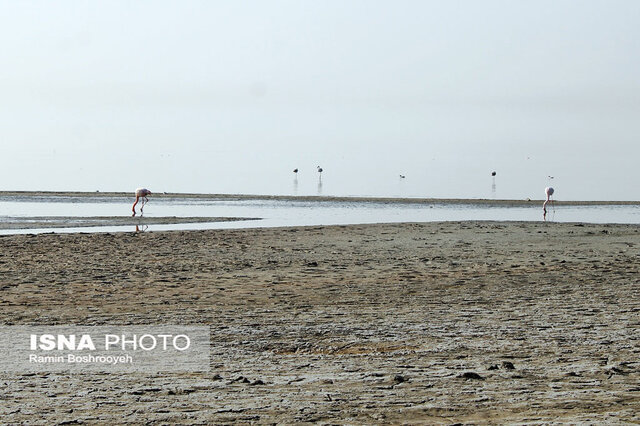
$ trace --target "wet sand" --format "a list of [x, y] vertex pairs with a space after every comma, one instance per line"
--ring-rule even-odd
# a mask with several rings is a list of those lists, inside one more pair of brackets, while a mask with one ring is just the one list
[[27, 218], [21, 217], [6, 217], [0, 224], [0, 230], [7, 229], [37, 229], [60, 228], [72, 228], [106, 226], [138, 226], [149, 225], [172, 224], [209, 223], [254, 220], [260, 220], [260, 218], [220, 217], [150, 217], [138, 216], [134, 217], [128, 216], [91, 216], [87, 217], [75, 216], [32, 216]]
[[640, 422], [640, 227], [636, 225], [602, 225], [546, 223], [451, 222], [442, 223], [359, 225], [322, 227], [101, 234], [16, 235], [0, 237], [0, 325], [48, 325], [179, 324], [210, 325], [212, 349], [210, 373], [159, 374], [0, 374], [0, 417], [7, 423], [143, 423], [192, 424], [243, 422], [269, 423], [324, 422], [359, 424], [386, 423], [615, 423]]

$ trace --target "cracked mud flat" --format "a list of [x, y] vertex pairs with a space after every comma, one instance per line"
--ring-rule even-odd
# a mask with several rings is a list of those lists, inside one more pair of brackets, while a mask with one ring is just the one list
[[640, 227], [631, 225], [597, 225], [538, 223], [453, 222], [449, 223], [362, 225], [322, 227], [107, 234], [20, 235], [0, 237], [0, 325], [202, 324], [211, 326], [212, 359], [209, 373], [159, 374], [0, 374], [0, 414], [2, 422], [20, 424], [130, 423], [169, 424], [312, 422], [364, 424], [379, 423], [613, 423], [640, 422], [640, 270]]

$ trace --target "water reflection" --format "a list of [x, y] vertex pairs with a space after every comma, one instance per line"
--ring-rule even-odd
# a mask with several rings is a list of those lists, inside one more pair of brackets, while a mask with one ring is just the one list
[[551, 199], [551, 205], [549, 217], [548, 219], [547, 215], [548, 216], [547, 204], [546, 201], [543, 205], [543, 221], [554, 221], [555, 213], [555, 205]]
[[[542, 201], [516, 206], [496, 204], [474, 204], [472, 200], [465, 204], [445, 203], [441, 202], [423, 203], [342, 201], [248, 199], [237, 199], [223, 198], [217, 199], [155, 198], [152, 208], [145, 217], [247, 217], [264, 218], [257, 221], [154, 225], [135, 227], [137, 232], [168, 230], [239, 228], [330, 225], [370, 223], [418, 222], [479, 220], [498, 221], [540, 221], [539, 211]], [[70, 227], [75, 226], [78, 217], [123, 217], [131, 208], [130, 200], [124, 197], [59, 198], [48, 196], [46, 200], [34, 201], [34, 197], [17, 196], [0, 198], [0, 234], [23, 233], [35, 233], [33, 229], [27, 231], [23, 230], [3, 229], [2, 224], [24, 221], [24, 226], [35, 225], [34, 218], [40, 216], [57, 217], [59, 222]], [[556, 210], [554, 204], [550, 204], [543, 219], [561, 222], [614, 223], [640, 224], [640, 205], [617, 205], [561, 206]], [[133, 231], [129, 225], [125, 227], [109, 227], [75, 228], [74, 232]], [[49, 228], [39, 232], [62, 232], [58, 229]], [[73, 229], [66, 228], [65, 233]]]
[[135, 227], [135, 231], [136, 233], [140, 232], [144, 232], [150, 227], [147, 225], [141, 224], [143, 225], [136, 225]]

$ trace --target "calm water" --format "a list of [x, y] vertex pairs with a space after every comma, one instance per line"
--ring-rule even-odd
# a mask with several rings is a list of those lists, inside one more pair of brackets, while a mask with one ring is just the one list
[[[374, 223], [485, 220], [514, 221], [542, 221], [542, 206], [524, 207], [491, 206], [476, 204], [444, 204], [440, 203], [424, 204], [345, 201], [240, 200], [214, 199], [151, 199], [145, 210], [145, 217], [179, 216], [216, 217], [259, 217], [264, 219], [259, 221], [162, 225], [149, 225], [146, 230], [172, 230], [294, 226]], [[23, 219], [26, 223], [35, 216], [82, 217], [101, 216], [128, 216], [131, 206], [131, 199], [122, 197], [50, 197], [12, 196], [0, 198], [0, 225], [10, 217]], [[550, 211], [547, 219], [558, 222], [621, 223], [640, 224], [640, 206], [562, 206]], [[107, 226], [98, 227], [14, 230], [0, 230], [2, 234], [46, 232], [101, 232], [134, 231], [132, 226]]]

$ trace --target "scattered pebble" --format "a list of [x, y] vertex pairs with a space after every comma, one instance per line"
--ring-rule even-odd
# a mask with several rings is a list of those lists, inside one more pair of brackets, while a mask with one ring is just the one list
[[402, 383], [408, 380], [407, 379], [405, 376], [399, 375], [395, 375], [394, 378], [394, 382], [400, 384], [398, 383]]
[[484, 378], [478, 374], [474, 372], [466, 372], [459, 376], [460, 378], [478, 380], [484, 380]]

